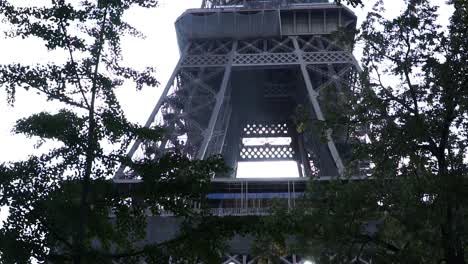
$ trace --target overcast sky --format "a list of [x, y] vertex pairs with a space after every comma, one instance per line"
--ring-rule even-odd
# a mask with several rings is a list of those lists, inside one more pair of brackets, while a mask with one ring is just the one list
[[[149, 66], [157, 67], [157, 75], [161, 84], [159, 88], [147, 88], [140, 92], [135, 91], [135, 87], [124, 87], [117, 92], [124, 110], [129, 120], [143, 124], [152, 110], [157, 101], [159, 95], [174, 67], [177, 62], [179, 56], [174, 27], [174, 21], [185, 9], [199, 7], [201, 0], [161, 0], [159, 8], [148, 10], [136, 8], [129, 13], [126, 19], [148, 36], [145, 40], [131, 38], [125, 39], [123, 46], [125, 62], [138, 68]], [[17, 100], [14, 107], [8, 106], [6, 102], [6, 93], [0, 87], [0, 162], [23, 159], [32, 153], [37, 153], [42, 150], [35, 150], [33, 146], [36, 142], [21, 135], [12, 135], [11, 130], [14, 123], [17, 119], [28, 116], [33, 113], [48, 110], [53, 110], [55, 106], [50, 106], [50, 102], [46, 102], [44, 98], [31, 91], [27, 92], [19, 90], [17, 94]], [[0, 38], [0, 63], [18, 62], [23, 63], [37, 63], [49, 61], [51, 57], [47, 52], [40, 41], [34, 40], [7, 40]], [[440, 5], [440, 21], [446, 25], [450, 16], [453, 12], [453, 8], [445, 4], [446, 0], [433, 0], [433, 4]], [[403, 7], [403, 0], [386, 0], [386, 5], [389, 16], [395, 16]], [[358, 17], [358, 23], [362, 22], [375, 0], [366, 1], [366, 7], [354, 9]], [[23, 4], [29, 2], [36, 3], [40, 0], [16, 0]], [[359, 58], [359, 46], [354, 54]]]

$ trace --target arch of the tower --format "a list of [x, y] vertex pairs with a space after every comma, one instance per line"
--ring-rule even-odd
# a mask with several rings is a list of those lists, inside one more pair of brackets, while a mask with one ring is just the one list
[[[277, 177], [315, 177], [325, 179], [338, 176], [344, 172], [344, 164], [349, 154], [350, 137], [346, 127], [335, 125], [333, 130], [325, 128], [326, 117], [345, 112], [347, 93], [353, 88], [357, 72], [357, 65], [351, 53], [338, 45], [330, 37], [324, 35], [290, 36], [278, 38], [262, 38], [238, 40], [224, 39], [190, 41], [186, 48], [148, 123], [163, 127], [167, 133], [161, 142], [143, 142], [132, 149], [135, 158], [144, 156], [156, 158], [166, 151], [177, 148], [190, 157], [200, 159], [216, 154], [223, 154], [228, 165], [235, 169], [229, 174], [215, 177], [244, 177], [238, 174], [249, 167], [263, 167], [278, 172], [275, 165], [284, 164], [282, 174]], [[267, 169], [261, 174], [251, 175], [255, 177], [271, 177]], [[123, 172], [124, 178], [132, 174]]]

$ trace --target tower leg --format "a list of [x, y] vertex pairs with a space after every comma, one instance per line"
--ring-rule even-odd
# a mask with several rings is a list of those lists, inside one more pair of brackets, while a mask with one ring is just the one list
[[[303, 59], [302, 52], [297, 41], [297, 37], [291, 37], [295, 48], [295, 51], [299, 59], [299, 63], [302, 75], [304, 79], [309, 98], [313, 106], [317, 119], [321, 121], [325, 121], [325, 119], [319, 103], [317, 99], [318, 94], [313, 88], [308, 71], [307, 70], [306, 65]], [[340, 156], [337, 150], [331, 135], [332, 135], [332, 131], [327, 129], [326, 133], [327, 139], [327, 144], [336, 166], [340, 175], [342, 175], [344, 171], [344, 166]]]
[[197, 155], [197, 159], [204, 159], [209, 144], [212, 137], [221, 107], [225, 100], [225, 96], [228, 84], [232, 70], [232, 66], [235, 52], [237, 48], [237, 41], [233, 41], [232, 47], [231, 51], [229, 55], [229, 60], [225, 67], [225, 70], [223, 78], [220, 89], [216, 96], [216, 103], [212, 113], [210, 119], [208, 127], [204, 132], [203, 138], [204, 138], [200, 148]]
[[[182, 53], [177, 64], [168, 80], [166, 85], [159, 98], [158, 101], [153, 109], [144, 126], [144, 127], [148, 128], [154, 123], [156, 116], [160, 109], [170, 89], [173, 85], [175, 79], [181, 68], [181, 66], [187, 55], [188, 51], [190, 47], [190, 44], [186, 46], [186, 47]], [[127, 154], [128, 157], [132, 158], [138, 148], [142, 142], [140, 139], [136, 139]], [[126, 166], [120, 165], [116, 173], [117, 178], [118, 177], [123, 174]]]

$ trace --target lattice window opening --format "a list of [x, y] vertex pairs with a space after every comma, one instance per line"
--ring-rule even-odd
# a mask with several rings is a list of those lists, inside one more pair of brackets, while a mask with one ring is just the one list
[[258, 123], [249, 123], [244, 126], [242, 133], [243, 131], [243, 136], [255, 137], [268, 136], [274, 136], [278, 137], [288, 135], [289, 133], [289, 128], [287, 123], [266, 124]]
[[293, 160], [295, 155], [292, 146], [275, 146], [263, 145], [261, 146], [243, 146], [240, 152], [240, 158], [243, 160]]

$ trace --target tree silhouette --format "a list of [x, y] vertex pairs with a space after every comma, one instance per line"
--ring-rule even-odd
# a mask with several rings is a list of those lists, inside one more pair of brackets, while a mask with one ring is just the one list
[[[192, 209], [190, 202], [201, 202], [205, 197], [212, 174], [225, 169], [220, 157], [213, 157], [203, 161], [191, 160], [177, 150], [167, 153], [156, 159], [129, 160], [124, 154], [131, 141], [136, 139], [157, 142], [164, 130], [157, 127], [142, 127], [127, 121], [114, 90], [128, 81], [133, 81], [139, 91], [144, 86], [156, 86], [158, 82], [153, 75], [154, 69], [150, 68], [140, 71], [122, 65], [121, 38], [126, 35], [142, 37], [141, 33], [123, 19], [125, 12], [133, 6], [152, 8], [157, 6], [156, 0], [108, 0], [71, 2], [63, 0], [52, 0], [48, 5], [28, 7], [15, 6], [6, 1], [0, 1], [0, 12], [10, 28], [7, 36], [15, 38], [40, 38], [49, 51], [56, 51], [66, 56], [65, 62], [29, 65], [14, 63], [0, 66], [0, 83], [7, 93], [9, 102], [13, 103], [17, 89], [32, 90], [46, 96], [49, 101], [57, 102], [61, 107], [59, 111], [38, 113], [17, 121], [13, 131], [37, 139], [42, 143], [55, 142], [53, 149], [37, 156], [30, 156], [27, 160], [0, 165], [0, 205], [9, 207], [9, 216], [0, 232], [0, 263], [28, 263], [34, 259], [42, 263], [135, 263], [143, 260], [147, 263], [167, 263], [168, 256], [191, 258], [204, 255], [208, 259], [218, 257], [220, 253], [216, 235], [194, 247], [191, 242], [200, 234], [204, 219], [201, 213]], [[157, 216], [162, 210], [169, 210], [183, 219], [187, 227], [180, 230], [180, 236], [161, 243], [145, 241], [148, 210]], [[119, 192], [110, 179], [119, 163], [127, 166], [140, 176], [142, 182], [134, 192]], [[183, 250], [187, 247], [198, 250]]]

